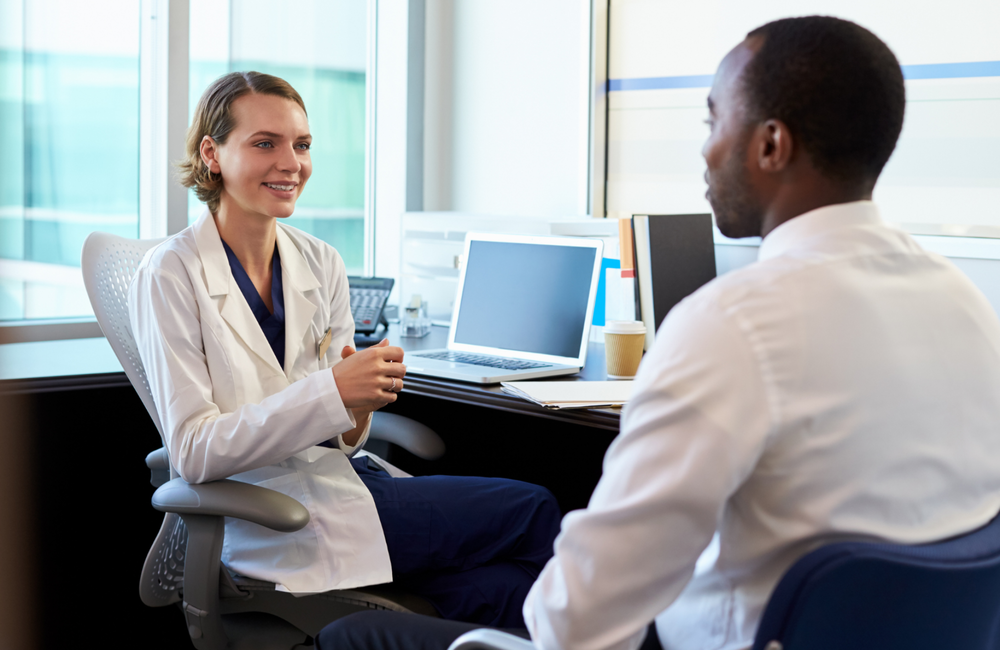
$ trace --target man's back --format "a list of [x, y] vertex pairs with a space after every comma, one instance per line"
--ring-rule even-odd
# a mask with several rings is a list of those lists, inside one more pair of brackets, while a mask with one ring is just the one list
[[[1000, 510], [1000, 342], [1000, 322], [986, 300], [948, 260], [923, 252], [907, 235], [882, 225], [871, 202], [824, 207], [779, 226], [762, 244], [759, 263], [717, 279], [683, 302], [667, 317], [635, 383], [641, 388], [626, 410], [621, 435], [608, 452], [604, 476], [586, 512], [568, 514], [556, 550], [562, 584], [600, 586], [601, 601], [614, 603], [608, 611], [564, 621], [581, 640], [611, 633], [638, 609], [640, 618], [670, 608], [656, 619], [665, 648], [741, 648], [749, 643], [772, 588], [789, 565], [808, 550], [837, 539], [886, 539], [910, 544], [940, 539], [981, 526]], [[678, 599], [699, 554], [718, 529], [717, 559], [703, 558], [698, 573]], [[626, 530], [631, 548], [626, 559], [611, 552]], [[607, 597], [620, 587], [621, 599]], [[553, 577], [548, 568], [539, 583]]]

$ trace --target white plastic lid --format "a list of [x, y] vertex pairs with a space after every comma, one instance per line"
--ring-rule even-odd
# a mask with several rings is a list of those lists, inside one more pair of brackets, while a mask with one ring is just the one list
[[606, 321], [604, 333], [623, 334], [645, 334], [646, 328], [642, 321], [613, 321]]

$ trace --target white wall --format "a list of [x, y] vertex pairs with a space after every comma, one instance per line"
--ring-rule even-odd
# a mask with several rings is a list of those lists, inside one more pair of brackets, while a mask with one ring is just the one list
[[[552, 220], [584, 215], [588, 213], [590, 45], [590, 0], [509, 0], [501, 1], [431, 0], [379, 0], [377, 21], [375, 171], [373, 196], [375, 256], [374, 273], [400, 279], [400, 234], [402, 213], [423, 210], [441, 213], [494, 215]], [[423, 65], [414, 68], [416, 46], [423, 54]], [[412, 114], [422, 112], [422, 119], [414, 123]], [[414, 192], [414, 179], [419, 179], [418, 191]], [[422, 87], [413, 85], [422, 76]], [[422, 21], [423, 29], [413, 30]]]
[[507, 0], [503, 2], [455, 2], [451, 0], [427, 0], [424, 168], [424, 209], [556, 218], [587, 213], [589, 45], [590, 3], [586, 0]]

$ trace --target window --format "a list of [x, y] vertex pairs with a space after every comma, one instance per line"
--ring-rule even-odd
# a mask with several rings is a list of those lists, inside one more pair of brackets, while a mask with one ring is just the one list
[[[151, 124], [139, 85], [152, 57], [166, 57], [167, 49], [143, 48], [144, 25], [159, 9], [162, 23], [166, 1], [106, 0], [97, 3], [72, 0], [0, 0], [0, 190], [0, 323], [93, 316], [79, 270], [82, 241], [95, 229], [130, 237], [157, 231], [141, 202], [140, 155], [160, 160], [167, 157], [162, 141], [141, 132]], [[274, 11], [274, 4], [260, 0], [199, 0], [190, 2], [187, 39], [170, 39], [170, 43], [188, 42], [189, 115], [208, 83], [228, 71], [252, 69], [284, 77], [299, 91], [305, 101], [314, 138], [312, 179], [288, 222], [329, 242], [342, 254], [350, 273], [361, 273], [365, 264], [365, 225], [367, 4], [365, 0], [304, 0], [291, 11]], [[190, 223], [203, 209], [191, 193], [188, 208]]]
[[[274, 3], [260, 0], [201, 0], [191, 3], [189, 98], [191, 112], [206, 87], [216, 78], [231, 71], [254, 70], [278, 76], [289, 82], [302, 96], [308, 113], [313, 140], [312, 150], [313, 174], [288, 223], [332, 244], [342, 256], [350, 274], [362, 274], [364, 266], [364, 236], [367, 6], [365, 0], [347, 0], [303, 2], [295, 5], [295, 11], [275, 11]], [[195, 221], [204, 209], [191, 192], [189, 204], [189, 222]]]
[[109, 0], [99, 3], [80, 3], [73, 0], [1, 0], [0, 7], [0, 109], [0, 241], [0, 320], [41, 319], [92, 315], [79, 271], [81, 245], [89, 231], [103, 230], [134, 238], [138, 232], [139, 14], [139, 3], [129, 0]]

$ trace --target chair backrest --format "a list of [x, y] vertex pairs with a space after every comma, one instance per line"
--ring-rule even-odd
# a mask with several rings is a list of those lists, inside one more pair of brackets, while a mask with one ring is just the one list
[[916, 546], [857, 542], [834, 543], [807, 554], [790, 568], [774, 590], [758, 628], [753, 650], [844, 650], [911, 650], [951, 648], [966, 650], [985, 650], [1000, 647], [1000, 515], [981, 529], [941, 542]]
[[95, 232], [89, 235], [83, 245], [81, 265], [85, 285], [99, 325], [123, 367], [126, 374], [146, 408], [163, 440], [163, 429], [154, 404], [144, 368], [140, 359], [130, 325], [127, 300], [129, 284], [146, 252], [165, 239], [136, 240], [124, 238], [109, 233]]
[[[163, 431], [131, 328], [127, 302], [129, 284], [146, 252], [164, 239], [134, 240], [96, 231], [87, 237], [82, 250], [82, 271], [86, 288], [98, 322], [130, 381], [146, 408], [163, 440]], [[177, 514], [167, 513], [145, 561], [140, 579], [140, 597], [147, 606], [158, 607], [178, 602], [183, 581], [188, 531]], [[171, 477], [178, 476], [171, 465]]]

